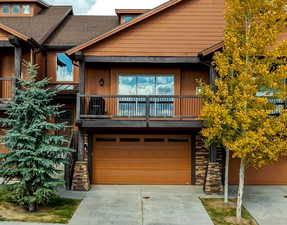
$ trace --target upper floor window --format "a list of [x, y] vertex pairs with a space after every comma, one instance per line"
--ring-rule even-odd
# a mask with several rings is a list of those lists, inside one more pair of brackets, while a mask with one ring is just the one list
[[73, 65], [72, 60], [63, 53], [57, 53], [57, 69], [56, 80], [59, 81], [72, 81], [74, 80], [73, 71]]
[[125, 23], [130, 21], [134, 19], [136, 17], [132, 16], [124, 16], [123, 19]]
[[13, 5], [12, 10], [13, 14], [20, 14], [20, 5]]
[[23, 5], [23, 14], [30, 14], [31, 13], [30, 6], [31, 5]]
[[3, 5], [1, 8], [1, 12], [4, 14], [9, 14], [9, 6], [7, 5]]

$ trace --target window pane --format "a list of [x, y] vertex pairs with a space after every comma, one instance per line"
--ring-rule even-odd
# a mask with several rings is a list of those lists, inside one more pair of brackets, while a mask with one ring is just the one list
[[73, 81], [73, 65], [71, 59], [67, 57], [64, 53], [57, 53], [57, 81]]
[[157, 76], [156, 79], [156, 95], [173, 95], [174, 93], [174, 76]]
[[26, 14], [30, 14], [30, 6], [28, 5], [23, 5], [23, 13]]
[[118, 91], [119, 95], [136, 95], [136, 76], [119, 76], [119, 84]]
[[138, 76], [137, 81], [137, 94], [140, 95], [154, 95], [156, 94], [155, 89], [155, 83], [156, 79], [155, 76]]
[[19, 14], [20, 12], [20, 5], [13, 5], [13, 13], [15, 14]]
[[9, 13], [9, 6], [7, 5], [3, 5], [2, 8], [2, 13], [7, 14]]
[[124, 22], [128, 22], [132, 20], [133, 18], [134, 20], [134, 16], [124, 16]]

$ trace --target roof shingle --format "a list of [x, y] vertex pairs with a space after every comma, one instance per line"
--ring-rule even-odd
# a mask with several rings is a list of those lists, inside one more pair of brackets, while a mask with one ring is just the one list
[[0, 17], [0, 23], [13, 29], [20, 33], [32, 38], [40, 44], [43, 44], [49, 36], [56, 28], [65, 18], [68, 14], [72, 13], [72, 7], [68, 6], [52, 6], [42, 10], [38, 15], [31, 17]]
[[73, 47], [86, 42], [98, 36], [111, 30], [119, 25], [118, 18], [117, 16], [68, 16], [61, 26], [54, 33], [47, 41], [45, 44], [47, 46], [59, 47], [60, 46], [68, 46]]

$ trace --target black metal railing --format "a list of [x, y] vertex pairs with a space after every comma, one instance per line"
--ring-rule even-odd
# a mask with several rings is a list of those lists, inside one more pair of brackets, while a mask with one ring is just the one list
[[281, 100], [279, 99], [269, 98], [269, 102], [273, 103], [274, 105], [274, 109], [271, 113], [270, 115], [273, 116], [279, 116], [281, 111], [282, 110], [287, 108], [287, 101]]
[[201, 112], [202, 100], [199, 96], [148, 96], [126, 95], [78, 95], [77, 100], [77, 115], [78, 119], [89, 118], [107, 119], [116, 118], [121, 118], [164, 119], [174, 118], [181, 119], [185, 118], [194, 119], [199, 117]]
[[8, 102], [13, 100], [14, 96], [15, 90], [16, 79], [14, 78], [5, 78], [1, 77], [0, 80], [0, 104], [4, 104]]

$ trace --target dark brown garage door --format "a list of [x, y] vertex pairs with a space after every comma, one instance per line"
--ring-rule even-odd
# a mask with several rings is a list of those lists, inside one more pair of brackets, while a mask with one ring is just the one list
[[[263, 167], [259, 169], [252, 168], [248, 168], [246, 172], [246, 181], [245, 179], [246, 184], [263, 185], [287, 185], [287, 159], [283, 159], [271, 165]], [[230, 184], [238, 184], [238, 179], [239, 181], [238, 174], [240, 165], [240, 161], [237, 159], [231, 159], [230, 168]]]
[[191, 184], [191, 148], [190, 137], [186, 136], [162, 136], [128, 135], [118, 136], [109, 135], [109, 136], [94, 136], [93, 167], [93, 183], [96, 184]]

